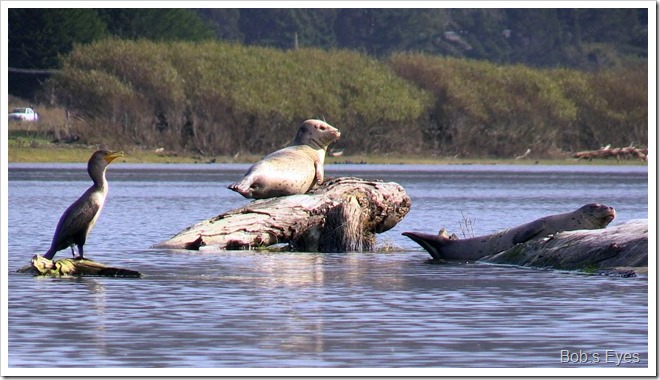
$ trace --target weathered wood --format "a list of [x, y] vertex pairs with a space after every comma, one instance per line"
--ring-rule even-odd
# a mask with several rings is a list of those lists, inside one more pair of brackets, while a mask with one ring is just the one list
[[610, 228], [595, 230], [582, 230], [563, 232], [541, 239], [519, 244], [503, 252], [483, 258], [481, 262], [522, 266], [526, 267], [581, 271], [591, 273], [611, 273], [623, 275], [633, 275], [637, 273], [646, 273], [648, 269], [648, 220], [635, 220]]
[[621, 148], [613, 148], [606, 146], [597, 150], [576, 152], [573, 156], [574, 158], [591, 160], [598, 158], [604, 159], [611, 158], [615, 158], [618, 162], [622, 159], [629, 159], [636, 158], [647, 162], [648, 148], [636, 148], [632, 146]]
[[54, 261], [46, 258], [40, 255], [35, 255], [29, 264], [21, 268], [16, 272], [42, 276], [82, 276], [105, 277], [141, 277], [141, 273], [131, 270], [126, 269], [109, 267], [103, 264], [87, 259], [62, 259]]
[[319, 187], [306, 194], [286, 196], [253, 201], [245, 206], [219, 215], [191, 226], [164, 242], [156, 244], [154, 248], [186, 249], [193, 250], [205, 246], [229, 250], [263, 248], [281, 243], [288, 243], [293, 250], [326, 252], [365, 251], [372, 249], [375, 243], [375, 234], [390, 230], [410, 211], [411, 201], [401, 185], [392, 182], [372, 181], [351, 177], [342, 177], [328, 180]]

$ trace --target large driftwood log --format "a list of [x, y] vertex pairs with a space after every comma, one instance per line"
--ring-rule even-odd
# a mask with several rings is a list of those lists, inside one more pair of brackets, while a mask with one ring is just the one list
[[22, 273], [26, 273], [38, 276], [82, 276], [105, 277], [141, 277], [140, 273], [136, 271], [126, 269], [109, 267], [103, 264], [87, 259], [62, 259], [54, 261], [46, 258], [40, 255], [35, 255], [29, 264], [16, 271]]
[[637, 273], [647, 273], [648, 267], [648, 220], [635, 220], [610, 228], [595, 230], [582, 230], [562, 232], [543, 239], [532, 241], [517, 245], [503, 252], [481, 259], [481, 262], [539, 268], [566, 270], [575, 270], [590, 273], [611, 273], [625, 275], [633, 275]]
[[245, 206], [222, 214], [188, 227], [170, 239], [154, 246], [155, 248], [186, 249], [194, 250], [204, 246], [229, 250], [262, 248], [286, 242], [293, 250], [326, 252], [369, 251], [375, 246], [375, 234], [390, 230], [410, 211], [411, 201], [402, 186], [394, 182], [371, 181], [350, 177], [343, 177], [328, 180], [319, 187], [306, 194], [286, 196], [253, 201]]
[[632, 146], [620, 148], [613, 148], [606, 146], [597, 150], [576, 152], [573, 156], [574, 158], [591, 160], [600, 158], [605, 159], [612, 157], [619, 161], [622, 159], [628, 159], [637, 158], [643, 161], [647, 161], [648, 148], [636, 148]]

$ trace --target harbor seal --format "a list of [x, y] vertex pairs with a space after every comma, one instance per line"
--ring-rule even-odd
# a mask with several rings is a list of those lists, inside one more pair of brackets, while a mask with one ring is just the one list
[[461, 260], [477, 260], [503, 251], [521, 243], [537, 238], [564, 231], [598, 229], [605, 228], [615, 217], [616, 213], [614, 207], [594, 203], [587, 204], [572, 212], [547, 216], [519, 226], [488, 235], [464, 239], [448, 238], [446, 233], [435, 235], [413, 232], [404, 232], [403, 235], [408, 237], [427, 250], [434, 259]]
[[314, 185], [322, 183], [324, 178], [324, 161], [327, 147], [340, 137], [340, 131], [322, 120], [310, 119], [303, 122], [299, 128], [293, 142], [287, 147], [274, 152], [252, 165], [240, 181], [230, 184], [228, 188], [237, 192], [247, 198], [261, 199], [296, 194], [303, 194], [310, 190]]

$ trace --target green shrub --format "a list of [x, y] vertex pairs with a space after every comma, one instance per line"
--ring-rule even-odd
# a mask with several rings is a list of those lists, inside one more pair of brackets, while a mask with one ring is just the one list
[[387, 61], [397, 74], [436, 95], [436, 102], [431, 112], [433, 122], [425, 131], [433, 149], [447, 155], [512, 157], [531, 149], [535, 156], [552, 156], [558, 152], [597, 148], [606, 141], [613, 145], [630, 144], [621, 137], [631, 138], [638, 144], [646, 144], [645, 120], [647, 81], [642, 74], [646, 72], [644, 68], [628, 69], [624, 73], [608, 72], [589, 73], [572, 70], [549, 70], [533, 69], [522, 65], [500, 66], [488, 62], [414, 54], [394, 54]]
[[79, 117], [74, 129], [84, 141], [114, 145], [134, 145], [208, 154], [265, 154], [288, 144], [295, 134], [298, 124], [307, 118], [322, 118], [341, 130], [342, 137], [336, 146], [351, 154], [435, 154], [443, 156], [482, 157], [513, 157], [531, 149], [531, 156], [550, 158], [577, 150], [596, 149], [602, 145], [625, 146], [629, 144], [645, 145], [648, 137], [647, 65], [633, 65], [617, 71], [583, 72], [565, 69], [541, 70], [519, 65], [502, 66], [480, 61], [415, 54], [395, 54], [381, 61], [353, 51], [309, 49], [283, 51], [278, 49], [217, 42], [158, 42], [109, 39], [87, 45], [79, 45], [62, 60], [62, 72], [50, 81], [49, 86], [57, 101]]
[[616, 147], [629, 145], [646, 146], [648, 139], [648, 78], [646, 65], [633, 65], [624, 70], [611, 70], [592, 73], [585, 73], [572, 70], [551, 70], [551, 74], [560, 85], [566, 97], [576, 105], [577, 113], [575, 121], [561, 129], [562, 149], [572, 151], [590, 149], [597, 149], [608, 144]]
[[[157, 43], [145, 41], [132, 42], [111, 39], [89, 45], [78, 46], [64, 59], [63, 73], [52, 83], [60, 100], [69, 99], [82, 92], [94, 92], [68, 103], [70, 108], [110, 130], [121, 131], [113, 134], [131, 137], [126, 143], [151, 146], [163, 144], [170, 149], [193, 149], [211, 154], [264, 153], [280, 148], [292, 140], [299, 123], [308, 118], [323, 118], [343, 132], [341, 147], [361, 152], [386, 152], [401, 148], [401, 138], [410, 137], [408, 149], [418, 146], [422, 135], [411, 135], [410, 130], [427, 117], [431, 96], [398, 77], [385, 65], [365, 55], [353, 52], [310, 49], [290, 51], [213, 42], [193, 43]], [[103, 78], [105, 83], [93, 83], [86, 79], [92, 73]]]

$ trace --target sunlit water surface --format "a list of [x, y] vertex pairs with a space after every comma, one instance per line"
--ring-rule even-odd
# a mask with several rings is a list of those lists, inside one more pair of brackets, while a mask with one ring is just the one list
[[[430, 264], [427, 252], [400, 234], [405, 231], [437, 232], [443, 226], [462, 237], [462, 221], [469, 220], [474, 234], [485, 234], [552, 214], [571, 211], [586, 203], [599, 202], [614, 206], [619, 214], [612, 224], [648, 217], [647, 167], [632, 166], [493, 166], [331, 165], [326, 168], [327, 177], [348, 176], [399, 182], [412, 198], [412, 210], [397, 227], [379, 236], [378, 245], [395, 251], [376, 253], [271, 253], [247, 251], [179, 251], [151, 249], [151, 245], [165, 240], [191, 224], [245, 204], [246, 200], [225, 187], [243, 175], [247, 165], [152, 165], [112, 164], [107, 171], [110, 189], [105, 208], [85, 247], [87, 256], [98, 261], [143, 272], [144, 278], [36, 278], [14, 272], [35, 254], [46, 252], [61, 212], [91, 184], [83, 165], [12, 164], [9, 168], [9, 264], [8, 329], [9, 367], [506, 367], [546, 367], [617, 366], [617, 355], [630, 354], [633, 359], [619, 366], [648, 367], [648, 277], [618, 278], [470, 263]], [[565, 359], [574, 353], [588, 353], [588, 362], [580, 364]], [[70, 253], [63, 251], [56, 257], [67, 257]]]

